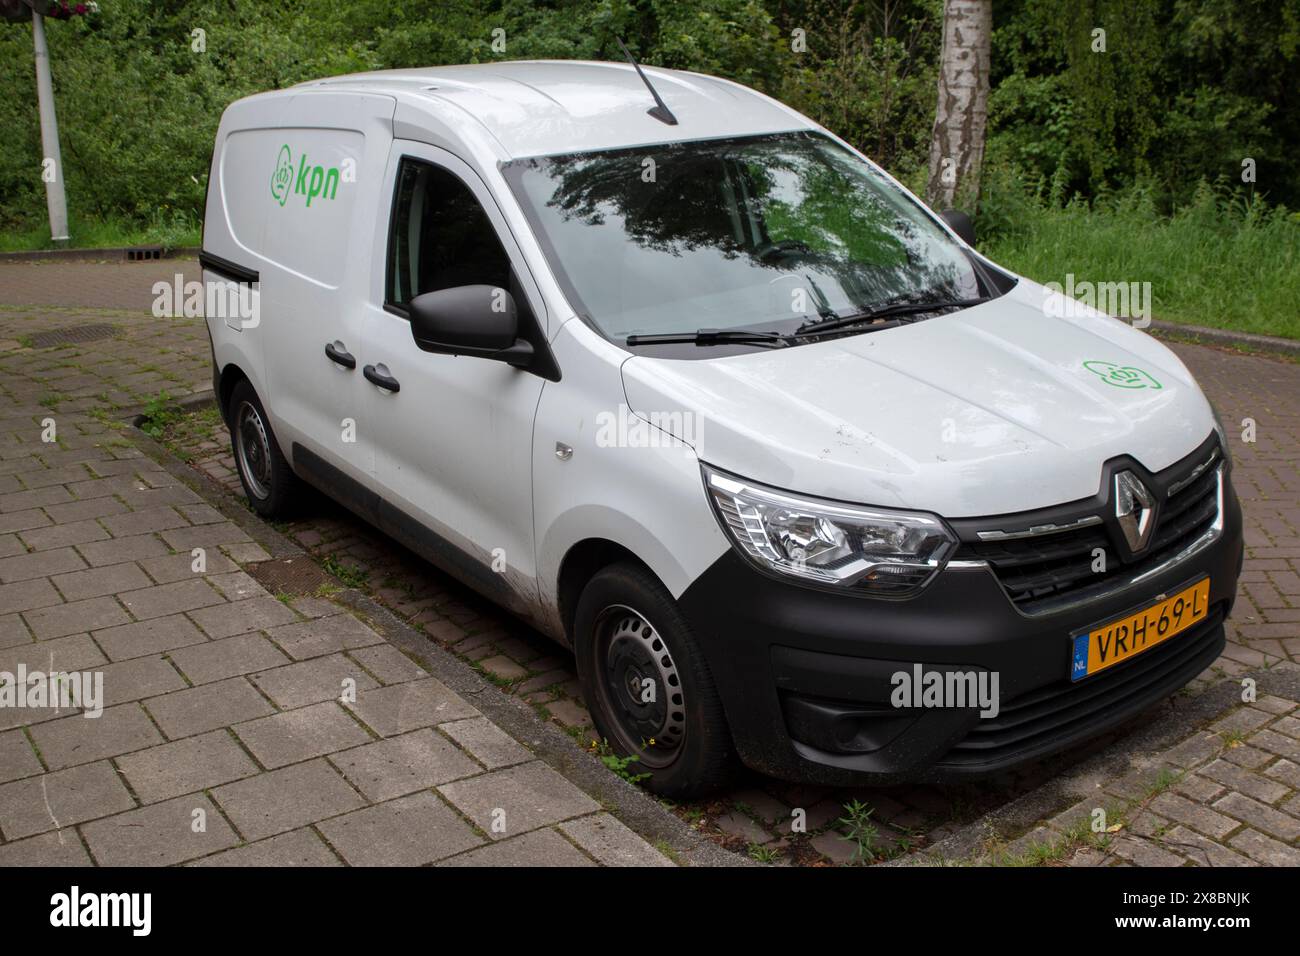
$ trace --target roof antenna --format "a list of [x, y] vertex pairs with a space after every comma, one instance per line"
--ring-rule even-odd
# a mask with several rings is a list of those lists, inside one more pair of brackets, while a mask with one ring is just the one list
[[616, 36], [615, 38], [629, 63], [633, 66], [656, 102], [656, 106], [646, 111], [649, 115], [668, 125], [674, 126], [678, 124], [678, 120], [663, 101], [626, 46], [620, 38]]

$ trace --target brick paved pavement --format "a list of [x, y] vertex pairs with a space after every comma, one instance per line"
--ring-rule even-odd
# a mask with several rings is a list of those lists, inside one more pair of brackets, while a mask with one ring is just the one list
[[[1248, 548], [1240, 598], [1229, 628], [1229, 645], [1223, 656], [1193, 687], [1194, 691], [1280, 660], [1300, 660], [1300, 365], [1192, 345], [1174, 344], [1229, 422], [1236, 462], [1235, 480], [1246, 511]], [[283, 528], [292, 540], [333, 567], [348, 568], [346, 576], [434, 640], [471, 662], [582, 741], [589, 727], [569, 657], [550, 643], [338, 508], [322, 500], [303, 518]], [[784, 785], [752, 774], [724, 798], [678, 810], [700, 830], [762, 857], [775, 850], [798, 862], [849, 861], [856, 846], [843, 838], [843, 804], [857, 798], [872, 808], [876, 832], [875, 859], [940, 842], [966, 824], [1053, 779], [1061, 769], [1105, 748], [1108, 740], [1008, 777], [964, 787], [845, 791]], [[69, 283], [92, 282], [110, 307], [139, 310], [151, 300], [128, 270], [160, 266], [0, 266], [0, 302], [62, 302], [71, 305], [86, 298], [67, 291]], [[207, 388], [207, 343], [198, 321], [169, 322], [162, 331], [156, 321], [113, 318], [124, 323], [138, 322], [155, 347], [170, 349], [164, 369], [193, 388]], [[225, 433], [212, 415], [173, 428], [174, 446], [200, 469], [238, 493]], [[149, 370], [136, 367], [121, 376], [110, 363], [82, 359], [82, 374], [98, 376], [109, 396], [127, 393], [138, 403], [163, 386], [177, 396], [190, 390], [171, 378], [149, 381]], [[788, 822], [795, 807], [808, 811], [809, 835], [791, 838]], [[23, 329], [59, 316], [43, 311], [23, 314]], [[1255, 421], [1255, 442], [1240, 441], [1244, 418]], [[19, 334], [0, 310], [0, 340]], [[40, 269], [68, 276], [68, 281], [46, 282]], [[1159, 707], [1161, 713], [1178, 711], [1181, 697]], [[82, 308], [82, 321], [106, 321]], [[62, 366], [50, 364], [44, 368], [58, 377]], [[144, 361], [136, 350], [130, 350], [132, 363]], [[44, 385], [54, 390], [57, 377]]]
[[[199, 322], [158, 320], [143, 314], [154, 278], [171, 279], [176, 264], [0, 267], [0, 609], [0, 672], [102, 674], [99, 706], [46, 706], [45, 700], [0, 708], [0, 865], [93, 864], [106, 865], [228, 864], [670, 865], [666, 858], [466, 701], [339, 605], [317, 597], [273, 595], [245, 570], [270, 557], [260, 545], [132, 443], [113, 415], [164, 390], [183, 396], [207, 383], [206, 337]], [[116, 338], [45, 349], [27, 347], [29, 335], [93, 322], [118, 326]], [[89, 298], [97, 309], [12, 308], [25, 300], [68, 303]]]

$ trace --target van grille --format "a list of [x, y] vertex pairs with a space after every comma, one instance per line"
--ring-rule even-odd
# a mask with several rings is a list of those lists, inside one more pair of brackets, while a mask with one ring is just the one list
[[[1181, 463], [1155, 476], [1159, 481], [1157, 523], [1145, 552], [1135, 561], [1125, 564], [1103, 523], [1062, 531], [996, 541], [963, 541], [954, 558], [987, 562], [1015, 605], [1026, 614], [1044, 614], [1062, 605], [1081, 603], [1106, 595], [1122, 580], [1128, 579], [1171, 559], [1211, 527], [1218, 517], [1218, 467], [1218, 453], [1217, 447], [1193, 460], [1191, 464]], [[1105, 555], [1104, 571], [1093, 571], [1098, 549]], [[1084, 512], [1075, 518], [1090, 517]]]

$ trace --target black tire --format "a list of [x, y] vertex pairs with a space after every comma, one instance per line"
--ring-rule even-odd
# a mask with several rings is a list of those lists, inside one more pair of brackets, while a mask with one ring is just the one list
[[[719, 695], [702, 652], [678, 606], [662, 584], [645, 567], [629, 562], [609, 566], [596, 573], [583, 591], [576, 608], [574, 641], [579, 675], [595, 728], [619, 756], [639, 758], [625, 768], [632, 775], [650, 774], [643, 784], [654, 793], [673, 798], [692, 798], [720, 789], [729, 782], [736, 765], [733, 743]], [[644, 701], [648, 686], [656, 689], [651, 701]]]
[[265, 518], [285, 517], [300, 495], [300, 486], [278, 444], [263, 406], [251, 384], [241, 380], [232, 391], [227, 411], [236, 469], [250, 504], [257, 513]]

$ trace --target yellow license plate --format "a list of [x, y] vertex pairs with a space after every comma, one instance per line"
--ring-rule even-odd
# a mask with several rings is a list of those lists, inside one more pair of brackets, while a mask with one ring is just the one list
[[1208, 577], [1171, 596], [1164, 598], [1145, 609], [1107, 623], [1072, 638], [1071, 680], [1076, 681], [1090, 676], [1144, 652], [1173, 637], [1205, 618], [1207, 614], [1210, 581]]

